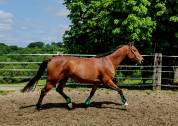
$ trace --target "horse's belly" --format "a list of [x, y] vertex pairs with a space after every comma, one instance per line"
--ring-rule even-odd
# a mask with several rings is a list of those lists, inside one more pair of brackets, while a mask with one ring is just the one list
[[93, 83], [93, 84], [97, 83], [101, 83], [100, 79], [94, 77], [90, 77], [78, 76], [72, 75], [74, 76], [71, 76], [72, 79], [78, 82], [83, 83]]
[[89, 61], [87, 62], [77, 62], [79, 63], [74, 62], [70, 63], [70, 67], [69, 76], [73, 79], [79, 82], [84, 83], [100, 83], [99, 75], [99, 71], [97, 67], [96, 68], [96, 63], [94, 62]]

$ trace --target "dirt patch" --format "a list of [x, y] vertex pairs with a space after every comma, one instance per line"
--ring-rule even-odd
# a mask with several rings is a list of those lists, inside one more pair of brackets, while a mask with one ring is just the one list
[[123, 110], [120, 104], [120, 98], [116, 92], [109, 90], [98, 90], [92, 100], [94, 106], [87, 109], [83, 108], [83, 103], [90, 92], [89, 89], [82, 90], [80, 89], [68, 89], [70, 88], [64, 90], [72, 99], [76, 108], [70, 111], [66, 109], [66, 105], [64, 99], [57, 93], [53, 90], [44, 98], [43, 105], [43, 110], [39, 111], [35, 110], [35, 104], [39, 97], [39, 90], [32, 93], [25, 93], [15, 92], [4, 96], [0, 96], [0, 125], [3, 126], [15, 125], [22, 126], [51, 126], [79, 126], [77, 125], [86, 126], [144, 126], [148, 125], [153, 126], [169, 126], [167, 125], [176, 126], [178, 123], [178, 92], [168, 91], [146, 91], [124, 90], [124, 92], [128, 99], [129, 107], [128, 105], [127, 110]]

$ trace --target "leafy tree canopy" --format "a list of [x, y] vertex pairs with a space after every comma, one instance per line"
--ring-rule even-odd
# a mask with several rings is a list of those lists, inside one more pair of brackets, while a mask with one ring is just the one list
[[[178, 8], [175, 0], [167, 0], [169, 1], [161, 0], [64, 0], [67, 8], [70, 12], [68, 16], [72, 23], [69, 30], [65, 32], [64, 37], [64, 43], [69, 53], [100, 53], [105, 52], [125, 42], [134, 41], [136, 45], [140, 48], [143, 53], [149, 54], [155, 51], [160, 51], [164, 50], [164, 44], [169, 45], [177, 45], [177, 30], [178, 14], [177, 16]], [[170, 44], [169, 37], [165, 38], [165, 35], [169, 36], [170, 34], [174, 41]]]
[[45, 45], [44, 44], [43, 42], [34, 42], [30, 43], [27, 47], [32, 48], [36, 47], [41, 48]]

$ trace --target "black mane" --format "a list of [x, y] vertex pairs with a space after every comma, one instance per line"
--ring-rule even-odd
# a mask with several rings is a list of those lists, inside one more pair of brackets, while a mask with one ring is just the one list
[[114, 49], [108, 52], [96, 55], [95, 58], [99, 58], [107, 56], [111, 54], [118, 49], [122, 47], [123, 47], [123, 45], [119, 45], [121, 46], [118, 46]]

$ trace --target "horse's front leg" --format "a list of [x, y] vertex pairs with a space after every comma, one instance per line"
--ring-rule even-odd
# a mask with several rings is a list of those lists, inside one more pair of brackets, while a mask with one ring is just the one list
[[122, 89], [120, 89], [115, 83], [113, 83], [117, 81], [115, 79], [114, 82], [113, 82], [113, 80], [108, 77], [107, 77], [103, 79], [104, 84], [105, 84], [111, 88], [111, 89], [115, 90], [120, 94], [121, 98], [122, 101], [125, 106], [129, 105], [128, 104], [126, 99], [123, 93]]
[[91, 105], [91, 99], [94, 95], [97, 89], [98, 85], [96, 84], [94, 84], [90, 93], [90, 94], [87, 99], [86, 98], [84, 105], [85, 103], [85, 107], [90, 107]]

